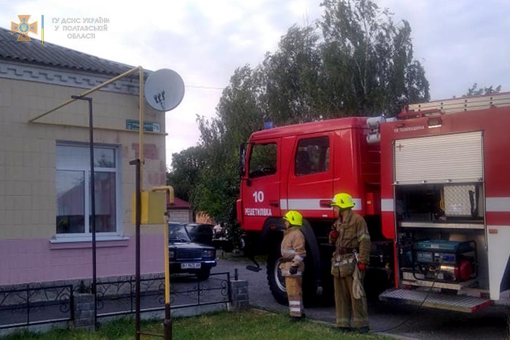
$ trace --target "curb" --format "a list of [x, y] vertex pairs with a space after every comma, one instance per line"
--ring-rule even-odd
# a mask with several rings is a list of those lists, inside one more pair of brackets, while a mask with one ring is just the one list
[[[368, 335], [372, 334], [373, 335], [379, 335], [395, 339], [402, 340], [419, 340], [419, 339], [406, 336], [399, 335], [383, 332], [369, 332]], [[262, 312], [276, 314], [282, 314], [282, 312], [278, 310], [268, 308], [268, 309], [257, 307], [250, 307], [250, 309]], [[314, 323], [324, 325], [324, 326], [334, 328], [334, 325], [331, 323], [323, 321], [310, 318], [307, 318], [306, 320]]]
[[374, 332], [371, 334], [375, 334], [384, 336], [396, 339], [403, 340], [419, 340], [419, 339], [406, 336], [391, 334], [392, 333], [378, 332]]

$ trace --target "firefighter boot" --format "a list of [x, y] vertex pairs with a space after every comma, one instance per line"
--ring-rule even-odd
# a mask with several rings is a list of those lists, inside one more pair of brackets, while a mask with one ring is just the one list
[[292, 322], [296, 322], [300, 321], [305, 320], [306, 316], [307, 315], [303, 314], [300, 316], [290, 316], [290, 321]]
[[341, 333], [347, 333], [352, 331], [352, 328], [348, 327], [336, 327], [336, 330]]
[[369, 328], [370, 327], [367, 326], [363, 327], [357, 328], [357, 331], [362, 334], [366, 334], [369, 333]]

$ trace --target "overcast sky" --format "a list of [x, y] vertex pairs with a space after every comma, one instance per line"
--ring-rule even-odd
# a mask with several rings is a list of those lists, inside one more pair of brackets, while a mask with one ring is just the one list
[[[248, 64], [255, 66], [263, 60], [266, 51], [275, 51], [280, 39], [291, 25], [312, 23], [322, 16], [321, 0], [200, 0], [146, 1], [138, 2], [141, 6], [126, 6], [127, 2], [108, 1], [89, 0], [85, 2], [57, 0], [38, 1], [18, 0], [0, 0], [0, 26], [9, 29], [11, 21], [17, 21], [18, 14], [29, 14], [38, 22], [43, 14], [45, 19], [45, 41], [115, 61], [152, 70], [170, 68], [179, 73], [185, 82], [186, 92], [183, 100], [177, 108], [166, 113], [167, 149], [167, 165], [171, 164], [171, 155], [196, 144], [200, 140], [195, 115], [213, 117], [223, 88], [227, 86], [235, 68]], [[380, 7], [389, 8], [396, 22], [405, 18], [411, 24], [415, 58], [422, 62], [429, 80], [432, 100], [462, 95], [476, 82], [481, 86], [502, 85], [502, 91], [510, 91], [510, 0], [374, 0]], [[55, 19], [100, 18], [109, 19], [106, 32], [97, 32], [94, 39], [71, 39], [54, 24]]]

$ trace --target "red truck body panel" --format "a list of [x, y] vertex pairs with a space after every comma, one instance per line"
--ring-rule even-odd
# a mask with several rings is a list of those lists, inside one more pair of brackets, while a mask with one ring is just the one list
[[[510, 159], [509, 155], [510, 137], [508, 130], [510, 122], [510, 107], [494, 108], [486, 110], [472, 111], [441, 116], [442, 123], [440, 127], [428, 128], [429, 116], [410, 120], [385, 123], [381, 127], [381, 191], [383, 200], [393, 200], [394, 172], [394, 142], [402, 139], [463, 133], [481, 131], [483, 135], [483, 143], [485, 194], [486, 198], [510, 197]], [[383, 234], [389, 238], [395, 238], [395, 226], [393, 212], [382, 210], [383, 223]], [[510, 220], [510, 212], [492, 211], [488, 210], [486, 216], [488, 225], [495, 224], [508, 225]]]

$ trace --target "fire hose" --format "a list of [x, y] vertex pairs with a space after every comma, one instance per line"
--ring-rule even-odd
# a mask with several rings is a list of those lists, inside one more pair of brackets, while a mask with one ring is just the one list
[[399, 324], [395, 326], [386, 329], [380, 330], [374, 330], [374, 332], [377, 332], [382, 333], [394, 330], [404, 325], [416, 317], [417, 312], [421, 309], [423, 305], [432, 291], [436, 282], [438, 275], [441, 271], [437, 271], [435, 274], [433, 282], [424, 298], [418, 306], [408, 318]]
[[358, 254], [356, 250], [353, 251], [356, 260], [355, 263], [355, 267], [353, 275], [353, 285], [352, 289], [353, 297], [358, 300], [362, 298], [365, 295], [363, 287], [363, 284], [360, 271], [358, 267], [358, 260], [359, 262]]

